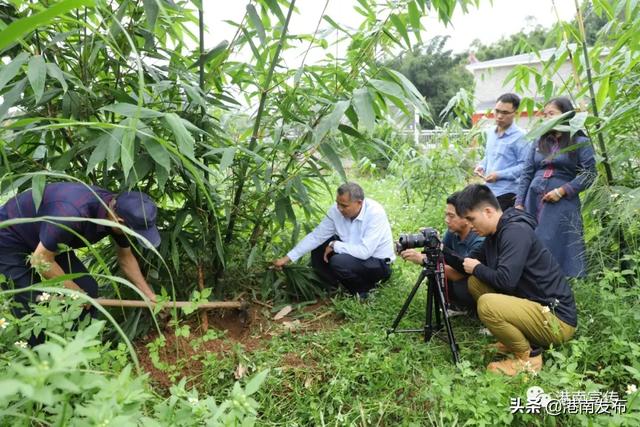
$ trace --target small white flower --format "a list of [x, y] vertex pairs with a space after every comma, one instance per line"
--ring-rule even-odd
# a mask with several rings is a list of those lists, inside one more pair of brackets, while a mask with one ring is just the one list
[[619, 194], [617, 193], [612, 193], [611, 196], [611, 198], [615, 199], [615, 198], [619, 197]]
[[0, 321], [0, 328], [5, 329], [8, 327], [9, 323], [10, 322], [7, 322], [5, 318], [1, 318]]
[[45, 292], [44, 292], [36, 298], [36, 301], [39, 302], [46, 302], [50, 300], [51, 296], [49, 293]]
[[188, 401], [191, 405], [196, 405], [199, 401], [197, 397], [190, 397], [189, 396]]
[[548, 321], [545, 320], [543, 323], [546, 327], [548, 325]]
[[79, 294], [75, 293], [70, 296], [71, 300], [75, 300], [74, 301], [78, 299], [79, 298]]
[[637, 391], [637, 386], [634, 384], [629, 384], [631, 385], [627, 385], [626, 394], [630, 394], [638, 392]]
[[17, 347], [21, 348], [26, 349], [28, 345], [26, 341], [20, 340], [21, 341], [17, 341], [13, 344]]
[[541, 312], [544, 314], [550, 312], [550, 308], [547, 306], [543, 306]]

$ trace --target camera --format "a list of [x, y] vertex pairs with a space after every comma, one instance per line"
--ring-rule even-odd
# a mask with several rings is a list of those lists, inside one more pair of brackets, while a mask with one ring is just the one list
[[425, 228], [416, 234], [400, 234], [399, 238], [395, 245], [397, 254], [405, 250], [405, 249], [418, 248], [422, 248], [426, 252], [432, 252], [440, 249], [441, 242], [437, 230], [430, 228]]

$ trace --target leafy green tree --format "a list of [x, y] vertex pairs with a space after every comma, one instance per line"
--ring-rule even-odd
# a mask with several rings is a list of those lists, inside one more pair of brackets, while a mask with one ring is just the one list
[[431, 120], [423, 120], [422, 125], [428, 128], [443, 124], [443, 119], [439, 117], [439, 113], [447, 106], [450, 99], [455, 96], [461, 88], [469, 92], [473, 92], [473, 76], [464, 68], [465, 55], [454, 55], [451, 50], [444, 48], [448, 38], [439, 36], [430, 40], [424, 45], [405, 52], [389, 64], [390, 67], [397, 70], [407, 77], [416, 87], [424, 97], [432, 113]]

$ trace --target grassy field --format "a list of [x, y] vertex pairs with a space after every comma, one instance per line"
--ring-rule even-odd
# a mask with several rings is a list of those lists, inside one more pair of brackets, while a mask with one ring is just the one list
[[[448, 343], [437, 338], [426, 344], [419, 334], [400, 334], [387, 337], [386, 333], [420, 271], [418, 266], [396, 259], [392, 279], [382, 285], [365, 303], [341, 294], [308, 310], [301, 303], [282, 321], [268, 320], [281, 307], [264, 307], [240, 341], [230, 330], [220, 338], [227, 343], [220, 357], [196, 356], [204, 366], [196, 381], [201, 392], [217, 396], [232, 385], [234, 378], [231, 372], [242, 375], [269, 369], [268, 378], [257, 394], [261, 425], [526, 425], [603, 425], [636, 424], [640, 418], [637, 394], [626, 395], [627, 386], [640, 383], [639, 311], [628, 308], [638, 307], [638, 287], [625, 287], [616, 271], [604, 272], [596, 278], [573, 284], [579, 308], [580, 325], [575, 338], [570, 344], [545, 352], [545, 367], [538, 376], [521, 375], [512, 379], [487, 373], [485, 367], [495, 355], [485, 349], [493, 339], [482, 334], [480, 321], [465, 317], [454, 317], [453, 326], [462, 361], [457, 367], [452, 363]], [[510, 399], [520, 397], [526, 404], [526, 391], [533, 386], [540, 386], [548, 393], [617, 392], [622, 400], [628, 398], [626, 415], [579, 415], [510, 414]], [[399, 183], [392, 179], [360, 178], [366, 194], [386, 206], [395, 237], [401, 232], [414, 232], [424, 226], [443, 228], [443, 206], [430, 206], [426, 212], [417, 208], [422, 202], [407, 205], [400, 197]], [[425, 289], [423, 285], [400, 327], [421, 327], [424, 321]]]

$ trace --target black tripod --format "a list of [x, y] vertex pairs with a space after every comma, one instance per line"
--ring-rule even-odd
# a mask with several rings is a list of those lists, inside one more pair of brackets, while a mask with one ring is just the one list
[[[441, 330], [443, 326], [443, 321], [446, 329], [448, 341], [453, 357], [455, 363], [459, 363], [458, 346], [455, 339], [446, 308], [445, 298], [443, 293], [444, 273], [444, 265], [441, 252], [437, 251], [433, 253], [424, 252], [427, 256], [421, 272], [413, 288], [395, 319], [391, 328], [387, 330], [387, 335], [394, 333], [407, 333], [420, 332], [424, 333], [424, 342], [430, 341], [435, 332]], [[425, 278], [428, 278], [428, 283], [426, 307], [426, 317], [423, 329], [411, 329], [397, 330], [397, 327], [404, 316], [411, 302]]]

